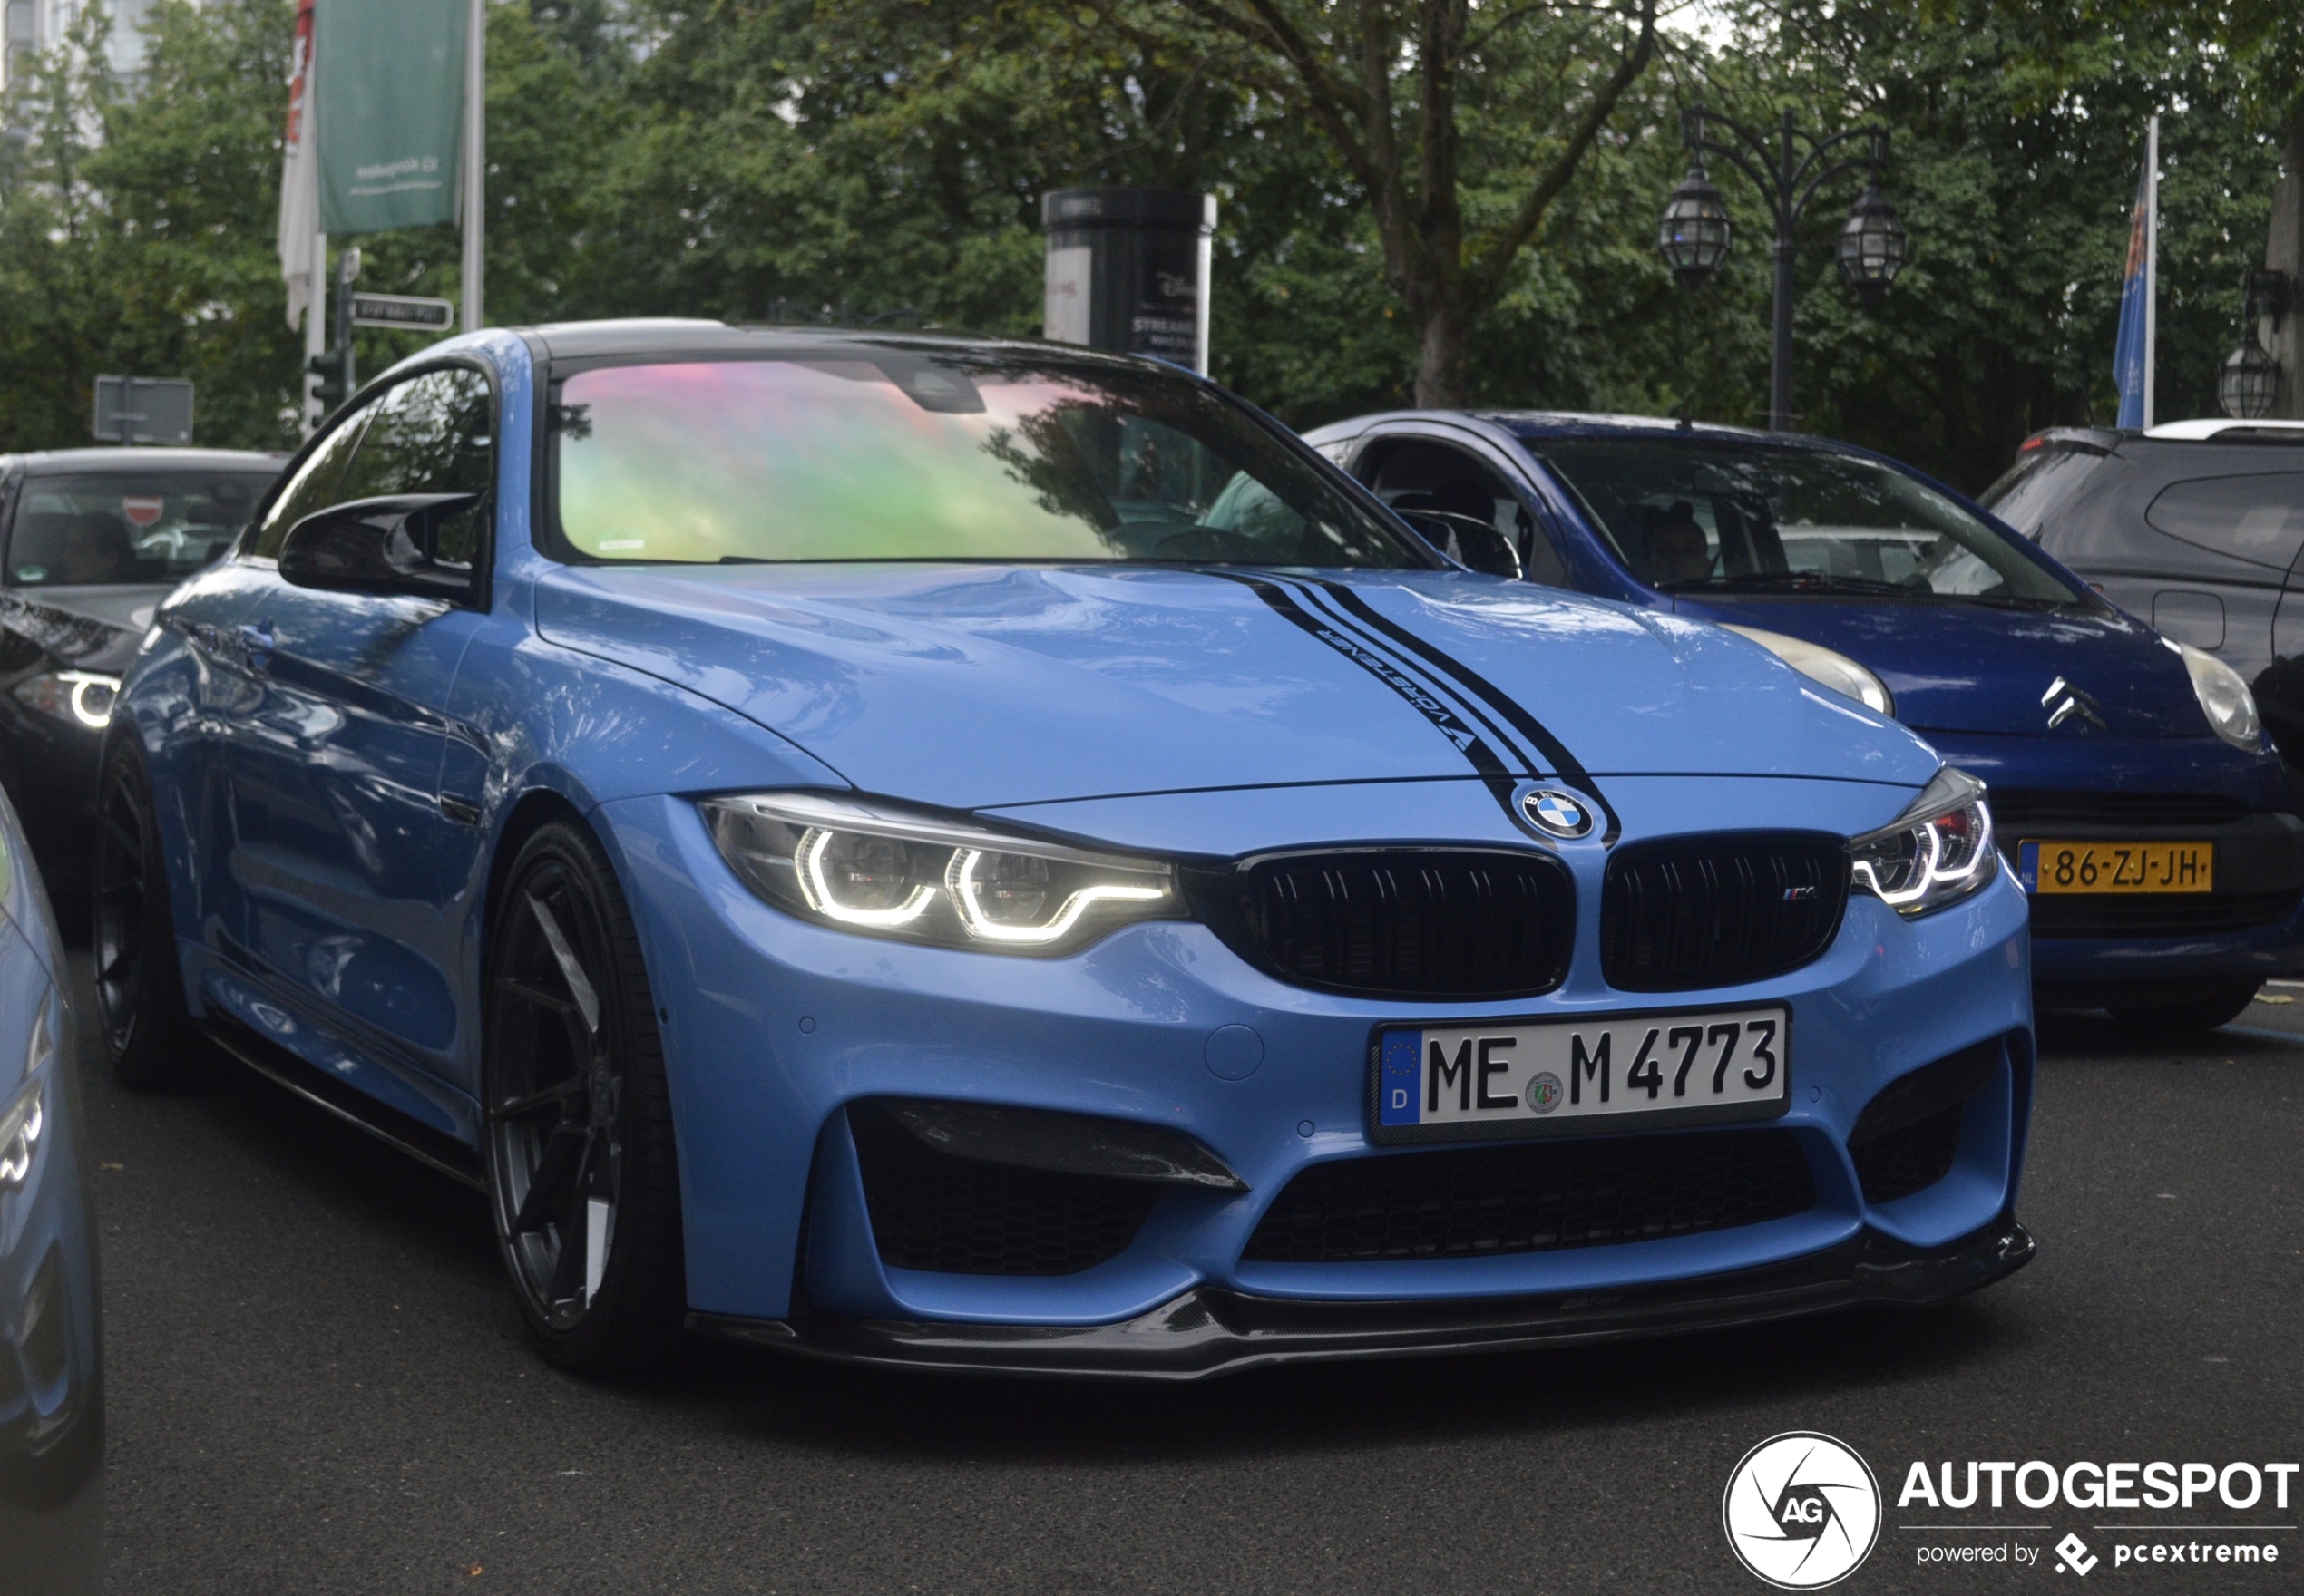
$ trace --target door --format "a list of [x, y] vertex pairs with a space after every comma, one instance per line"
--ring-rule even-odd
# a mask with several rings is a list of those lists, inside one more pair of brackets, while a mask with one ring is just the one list
[[2173, 481], [2155, 493], [2144, 509], [2144, 520], [2172, 554], [2153, 580], [2148, 614], [2163, 636], [2220, 655], [2246, 678], [2257, 677], [2273, 659], [2276, 616], [2288, 576], [2304, 545], [2304, 472], [2277, 471]]
[[[220, 742], [233, 822], [229, 875], [246, 955], [274, 982], [311, 1003], [356, 1046], [387, 1039], [434, 1075], [448, 1075], [458, 1040], [449, 975], [454, 957], [445, 908], [478, 842], [472, 827], [442, 813], [439, 781], [444, 756], [464, 733], [444, 715], [454, 674], [481, 613], [436, 599], [328, 592], [289, 586], [270, 568], [252, 586], [230, 645], [251, 690], [238, 697]], [[493, 514], [493, 402], [485, 375], [458, 365], [412, 375], [374, 399], [333, 487], [288, 492], [259, 534], [258, 553], [275, 556], [293, 521], [324, 505], [395, 493], [474, 492], [484, 498], [442, 537], [442, 556], [470, 558], [484, 571]]]

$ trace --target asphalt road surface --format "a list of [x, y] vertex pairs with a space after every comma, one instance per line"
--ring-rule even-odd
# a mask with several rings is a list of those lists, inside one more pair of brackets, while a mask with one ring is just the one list
[[[2045, 1529], [1909, 1531], [1931, 1514], [1894, 1502], [1911, 1460], [2304, 1460], [2303, 988], [2181, 1055], [2135, 1046], [2100, 1018], [2049, 1025], [2022, 1213], [2041, 1241], [2035, 1265], [1987, 1292], [1931, 1313], [1868, 1311], [1760, 1329], [1587, 1350], [1255, 1373], [1191, 1387], [1081, 1387], [857, 1373], [713, 1347], [648, 1386], [591, 1386], [552, 1370], [529, 1352], [493, 1255], [481, 1200], [254, 1078], [228, 1069], [194, 1093], [139, 1098], [88, 1068], [108, 1319], [112, 1585], [131, 1592], [654, 1591], [1762, 1591], [1733, 1560], [1720, 1526], [1723, 1486], [1746, 1449], [1782, 1430], [1827, 1431], [1867, 1457], [1889, 1497], [1877, 1549], [1843, 1591], [2067, 1590], [2053, 1545], [2076, 1529], [2101, 1558], [2085, 1587], [2204, 1591], [2295, 1587], [2304, 1569], [2304, 1532], [2261, 1531], [2284, 1554], [2278, 1567], [2115, 1568], [2102, 1522], [2212, 1525], [2159, 1539], [2231, 1540], [2231, 1526], [2304, 1523], [2304, 1505], [2147, 1513], [2055, 1509], [1933, 1515]], [[2004, 1563], [1920, 1564], [1926, 1544], [2006, 1547]]]

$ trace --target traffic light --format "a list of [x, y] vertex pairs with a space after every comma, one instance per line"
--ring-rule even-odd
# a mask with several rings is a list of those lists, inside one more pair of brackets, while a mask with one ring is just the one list
[[351, 349], [347, 346], [330, 350], [310, 358], [308, 364], [308, 373], [320, 379], [313, 392], [319, 402], [323, 418], [343, 404], [350, 392]]

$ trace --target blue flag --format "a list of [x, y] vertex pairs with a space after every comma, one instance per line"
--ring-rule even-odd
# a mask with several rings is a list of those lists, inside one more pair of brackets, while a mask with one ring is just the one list
[[2154, 190], [2157, 121], [2156, 117], [2135, 199], [2124, 274], [2114, 358], [2114, 375], [2119, 401], [2116, 426], [2124, 429], [2140, 429], [2149, 424], [2147, 391], [2152, 376], [2153, 268], [2153, 231], [2156, 224], [2156, 194]]

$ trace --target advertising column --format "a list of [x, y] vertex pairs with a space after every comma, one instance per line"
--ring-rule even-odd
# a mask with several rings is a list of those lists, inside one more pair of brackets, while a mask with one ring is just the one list
[[1216, 201], [1213, 195], [1151, 190], [1078, 189], [1053, 191], [1042, 197], [1047, 266], [1044, 334], [1049, 338], [1111, 351], [1153, 355], [1203, 373], [1207, 369], [1209, 282]]

